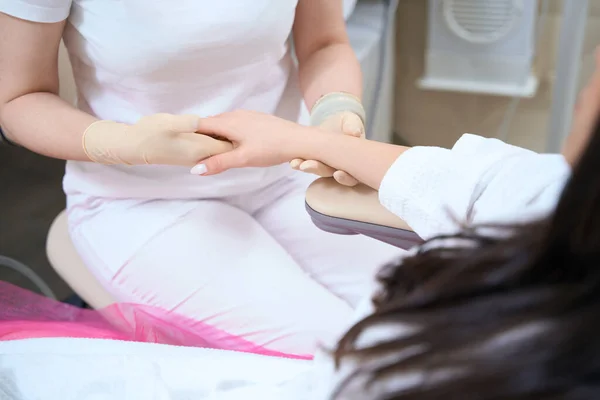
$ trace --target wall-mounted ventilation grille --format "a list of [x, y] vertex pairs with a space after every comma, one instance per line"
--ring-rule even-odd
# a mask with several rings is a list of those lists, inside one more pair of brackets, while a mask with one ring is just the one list
[[521, 19], [523, 8], [522, 0], [443, 0], [443, 9], [444, 18], [450, 30], [463, 39], [472, 43], [479, 43], [483, 44], [492, 43], [501, 40], [508, 35]]
[[532, 72], [532, 65], [536, 41], [536, 23], [538, 16], [538, 0], [428, 0], [428, 34], [424, 75], [419, 81], [419, 86], [425, 89], [455, 91], [525, 97], [534, 96], [538, 85], [538, 80]]

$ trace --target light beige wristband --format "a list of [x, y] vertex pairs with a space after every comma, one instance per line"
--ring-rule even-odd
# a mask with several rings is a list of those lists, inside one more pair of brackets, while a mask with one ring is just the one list
[[342, 112], [351, 112], [357, 115], [362, 120], [363, 124], [366, 124], [366, 113], [360, 99], [352, 94], [343, 92], [332, 92], [322, 97], [315, 103], [310, 112], [310, 120], [311, 126], [319, 126], [330, 116]]

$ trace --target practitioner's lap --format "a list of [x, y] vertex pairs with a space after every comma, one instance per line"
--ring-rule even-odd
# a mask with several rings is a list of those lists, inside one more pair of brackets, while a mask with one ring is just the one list
[[[282, 247], [248, 214], [220, 201], [200, 201], [193, 210], [178, 218], [170, 225], [159, 231], [120, 266], [90, 265], [102, 282], [118, 301], [146, 304], [184, 315], [198, 322], [197, 329], [218, 347], [245, 349], [248, 343], [271, 350], [300, 355], [312, 354], [316, 338], [327, 337], [329, 332], [336, 332], [352, 312], [350, 307], [304, 273]], [[111, 238], [97, 238], [93, 248], [110, 251], [110, 242], [121, 241], [121, 245], [126, 244], [128, 237], [116, 232]], [[127, 214], [123, 214], [122, 224], [128, 224]]]
[[344, 300], [354, 308], [367, 293], [372, 293], [373, 276], [380, 267], [401, 255], [404, 251], [379, 241], [360, 235], [349, 236], [332, 234], [322, 231], [315, 226], [305, 208], [305, 194], [308, 187], [314, 180], [313, 175], [298, 172], [271, 187], [257, 192], [254, 199], [268, 199], [268, 207], [258, 207], [254, 204], [246, 202], [246, 208], [256, 219], [294, 259], [303, 270], [330, 291]]
[[277, 185], [237, 198], [216, 200], [156, 201], [100, 201], [87, 219], [73, 222], [72, 236], [87, 265], [117, 300], [155, 306], [187, 316], [198, 323], [193, 327], [219, 347], [247, 349], [249, 344], [260, 348], [298, 355], [313, 354], [317, 340], [327, 340], [346, 326], [356, 299], [369, 292], [374, 270], [397, 254], [398, 250], [367, 238], [332, 235], [321, 231], [314, 226], [304, 209], [304, 192], [310, 178], [284, 180]]

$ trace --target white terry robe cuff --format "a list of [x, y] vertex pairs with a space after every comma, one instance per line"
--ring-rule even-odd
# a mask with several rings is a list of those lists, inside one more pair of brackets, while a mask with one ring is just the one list
[[552, 209], [571, 170], [560, 155], [543, 155], [493, 139], [467, 134], [462, 136], [451, 150], [437, 147], [414, 147], [403, 153], [394, 163], [385, 175], [379, 190], [379, 198], [382, 205], [401, 218], [424, 239], [441, 234], [455, 233], [463, 222], [505, 222], [506, 217], [533, 211], [525, 209], [539, 198], [543, 198], [546, 203], [535, 205], [542, 210]]

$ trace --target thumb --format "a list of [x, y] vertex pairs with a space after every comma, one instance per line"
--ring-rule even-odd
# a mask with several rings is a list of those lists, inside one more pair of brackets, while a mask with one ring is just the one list
[[200, 123], [200, 117], [196, 115], [189, 114], [177, 115], [169, 115], [159, 114], [155, 117], [160, 118], [159, 123], [162, 123], [170, 132], [177, 133], [183, 133], [196, 132]]
[[365, 133], [364, 125], [361, 118], [356, 114], [352, 112], [348, 112], [343, 114], [342, 121], [342, 132], [347, 135], [358, 137], [362, 137]]
[[206, 159], [192, 168], [190, 172], [192, 174], [206, 176], [218, 174], [233, 168], [239, 167], [240, 163], [238, 159], [238, 151], [234, 150], [229, 152], [224, 153], [213, 156]]

